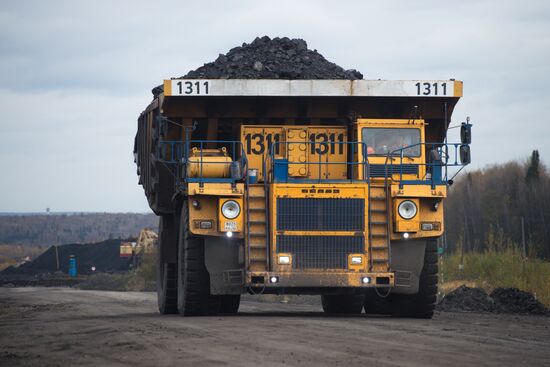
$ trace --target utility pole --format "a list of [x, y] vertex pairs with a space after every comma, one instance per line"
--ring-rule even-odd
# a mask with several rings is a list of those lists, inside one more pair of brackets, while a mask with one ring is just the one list
[[528, 258], [527, 257], [526, 248], [525, 235], [525, 231], [524, 216], [522, 216], [521, 219], [521, 224], [522, 242], [522, 254], [524, 259]]
[[461, 272], [463, 271], [464, 267], [464, 251], [465, 245], [467, 241], [467, 231], [466, 220], [464, 223], [464, 234], [462, 243], [461, 248], [461, 253], [460, 262], [458, 268]]
[[57, 245], [53, 246], [55, 247], [56, 259], [57, 271], [59, 271], [60, 267], [59, 263], [59, 259], [58, 246]]

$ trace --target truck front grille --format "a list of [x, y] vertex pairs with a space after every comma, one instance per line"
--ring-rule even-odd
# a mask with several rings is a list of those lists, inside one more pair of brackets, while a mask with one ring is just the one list
[[321, 199], [313, 198], [277, 198], [277, 231], [354, 231], [363, 232], [365, 216], [364, 214], [365, 206], [365, 199], [337, 198], [325, 198]]
[[386, 166], [387, 168], [387, 177], [390, 177], [392, 175], [407, 174], [411, 174], [418, 175], [418, 165], [414, 164], [393, 165], [375, 164], [371, 164], [370, 167], [370, 177], [385, 177], [386, 173]]
[[347, 269], [348, 259], [348, 255], [352, 253], [364, 253], [364, 236], [309, 236], [277, 235], [276, 250], [279, 253], [291, 253], [293, 259], [292, 263], [293, 269]]

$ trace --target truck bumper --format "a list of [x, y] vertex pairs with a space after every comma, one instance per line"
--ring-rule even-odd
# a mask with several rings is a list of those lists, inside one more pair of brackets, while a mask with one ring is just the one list
[[251, 272], [247, 273], [246, 282], [248, 287], [256, 287], [261, 286], [277, 288], [310, 288], [340, 288], [347, 287], [351, 288], [386, 287], [395, 287], [394, 272], [378, 273], [354, 272], [309, 272]]

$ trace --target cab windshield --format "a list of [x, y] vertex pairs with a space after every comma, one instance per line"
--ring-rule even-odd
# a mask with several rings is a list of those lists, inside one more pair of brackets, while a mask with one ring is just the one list
[[419, 143], [420, 143], [420, 130], [415, 128], [363, 128], [362, 133], [362, 140], [366, 145], [368, 155], [383, 155], [385, 156], [390, 153], [394, 155], [401, 155], [401, 149], [404, 156], [415, 157], [419, 157], [421, 151]]

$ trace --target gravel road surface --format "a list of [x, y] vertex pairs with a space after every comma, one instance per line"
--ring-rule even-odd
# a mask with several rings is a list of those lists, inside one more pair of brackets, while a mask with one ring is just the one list
[[85, 291], [63, 288], [0, 288], [0, 366], [169, 366], [218, 366], [223, 365], [246, 366], [415, 366], [519, 366], [548, 366], [550, 362], [550, 317], [438, 312], [433, 320], [397, 319], [363, 315], [355, 317], [330, 317], [323, 314], [319, 306], [248, 302], [242, 302], [240, 313], [236, 316], [185, 318], [177, 316], [160, 316], [156, 309], [156, 295], [152, 293]]

